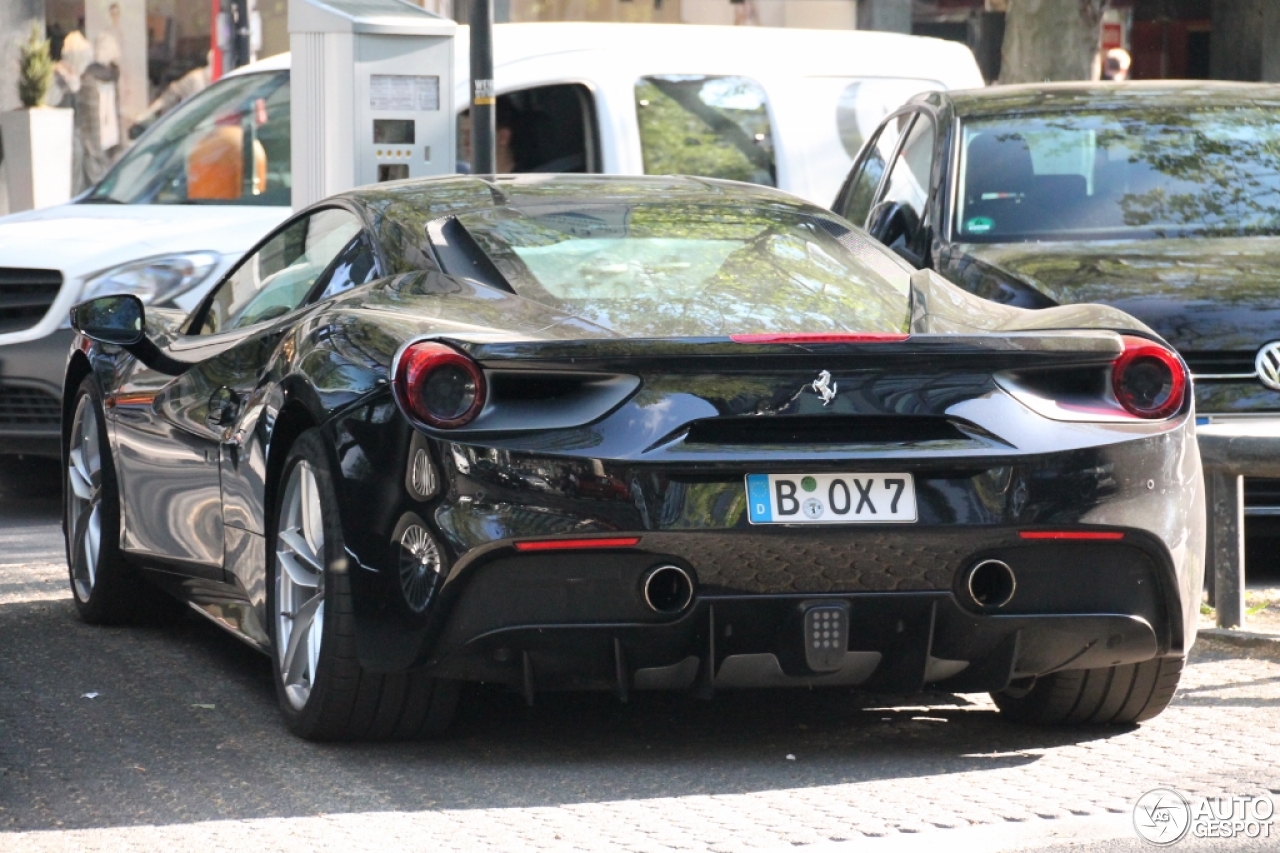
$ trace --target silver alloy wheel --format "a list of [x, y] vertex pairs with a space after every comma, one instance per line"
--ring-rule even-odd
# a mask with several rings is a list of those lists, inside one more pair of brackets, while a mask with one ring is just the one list
[[300, 461], [291, 471], [285, 488], [277, 526], [275, 595], [276, 645], [282, 682], [290, 704], [299, 711], [305, 706], [316, 678], [323, 634], [324, 606], [324, 532], [322, 508], [314, 470], [306, 461]]
[[96, 407], [91, 397], [86, 394], [80, 398], [71, 427], [67, 472], [68, 521], [72, 544], [70, 555], [73, 593], [83, 604], [89, 601], [96, 582], [102, 541], [102, 460], [99, 428]]

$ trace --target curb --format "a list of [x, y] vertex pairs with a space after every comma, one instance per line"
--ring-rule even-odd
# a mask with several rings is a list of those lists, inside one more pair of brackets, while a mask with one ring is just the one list
[[1211, 628], [1203, 628], [1198, 631], [1198, 636], [1218, 641], [1227, 645], [1261, 651], [1273, 657], [1280, 658], [1280, 635], [1256, 633], [1231, 629]]

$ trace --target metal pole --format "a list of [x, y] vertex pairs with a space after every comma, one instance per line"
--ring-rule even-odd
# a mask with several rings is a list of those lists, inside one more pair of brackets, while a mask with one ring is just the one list
[[233, 37], [232, 41], [236, 67], [240, 67], [249, 64], [251, 51], [251, 33], [248, 0], [233, 0], [232, 6], [233, 16]]
[[1245, 619], [1243, 497], [1242, 476], [1219, 469], [1206, 469], [1208, 523], [1212, 531], [1209, 541], [1212, 547], [1207, 556], [1208, 569], [1212, 572], [1214, 599], [1218, 628], [1243, 628]]
[[496, 173], [495, 129], [495, 101], [493, 81], [493, 0], [470, 0], [470, 60], [472, 85], [471, 118], [472, 174], [487, 175]]

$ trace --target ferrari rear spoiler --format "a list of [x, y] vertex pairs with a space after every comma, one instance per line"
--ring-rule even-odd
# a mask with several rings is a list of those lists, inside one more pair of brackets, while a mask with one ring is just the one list
[[1087, 330], [976, 335], [942, 334], [883, 335], [773, 334], [694, 338], [540, 340], [497, 342], [470, 342], [459, 339], [440, 339], [468, 353], [486, 369], [503, 371], [552, 370], [642, 373], [646, 372], [683, 373], [825, 369], [856, 366], [879, 369], [936, 370], [979, 369], [989, 371], [1103, 364], [1113, 361], [1124, 351], [1120, 335], [1109, 331]]

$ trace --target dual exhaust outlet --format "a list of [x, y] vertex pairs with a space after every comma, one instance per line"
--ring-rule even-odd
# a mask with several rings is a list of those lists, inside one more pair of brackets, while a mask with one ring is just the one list
[[969, 569], [963, 585], [963, 592], [967, 595], [968, 603], [984, 611], [999, 610], [1010, 602], [1016, 590], [1016, 577], [1010, 566], [1003, 561], [996, 559], [985, 559], [978, 562]]
[[[962, 590], [971, 605], [985, 611], [997, 610], [1004, 607], [1012, 600], [1017, 586], [1015, 574], [1009, 564], [997, 559], [984, 559], [972, 566], [965, 576]], [[665, 615], [679, 614], [689, 607], [693, 600], [694, 584], [688, 572], [678, 566], [668, 564], [655, 567], [646, 572], [642, 581], [642, 592], [645, 603], [652, 611]]]
[[665, 615], [674, 615], [682, 612], [692, 603], [694, 590], [692, 578], [684, 569], [674, 565], [661, 565], [651, 569], [644, 575], [641, 588], [646, 605], [653, 611]]

